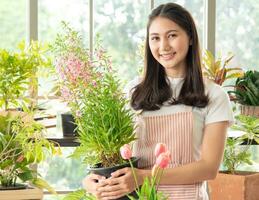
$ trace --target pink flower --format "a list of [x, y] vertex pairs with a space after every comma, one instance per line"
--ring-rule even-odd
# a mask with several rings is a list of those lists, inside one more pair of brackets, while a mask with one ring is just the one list
[[64, 99], [68, 100], [70, 98], [71, 94], [68, 88], [66, 87], [62, 87], [61, 90], [61, 95]]
[[162, 153], [166, 152], [167, 150], [166, 149], [166, 145], [163, 143], [157, 143], [157, 144], [155, 148], [155, 156], [157, 157]]
[[94, 80], [92, 83], [95, 88], [97, 86], [97, 82]]
[[163, 169], [167, 167], [170, 161], [170, 152], [168, 151], [166, 152], [164, 152], [159, 155], [156, 160], [156, 165], [157, 165], [161, 168]]
[[120, 153], [123, 159], [130, 159], [132, 156], [132, 152], [130, 146], [131, 145], [126, 144], [124, 145], [120, 148]]

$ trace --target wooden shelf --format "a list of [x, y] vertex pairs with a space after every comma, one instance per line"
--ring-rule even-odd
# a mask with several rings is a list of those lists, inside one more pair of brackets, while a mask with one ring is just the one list
[[35, 188], [26, 188], [28, 189], [12, 190], [0, 190], [0, 200], [42, 200], [43, 198], [43, 191], [41, 189]]

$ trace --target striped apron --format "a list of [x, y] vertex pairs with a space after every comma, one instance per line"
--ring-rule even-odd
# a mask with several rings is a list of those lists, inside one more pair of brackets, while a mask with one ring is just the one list
[[[172, 114], [160, 115], [145, 116], [141, 114], [137, 116], [137, 128], [136, 133], [138, 138], [134, 145], [133, 150], [134, 156], [140, 157], [139, 167], [142, 168], [151, 169], [155, 163], [154, 151], [156, 144], [160, 142], [166, 144], [168, 149], [171, 154], [171, 162], [169, 166], [171, 168], [176, 167], [190, 163], [195, 161], [193, 154], [193, 116], [191, 107], [186, 107], [189, 109], [185, 112], [180, 112]], [[207, 200], [208, 198], [206, 193], [206, 189], [204, 189], [205, 193], [198, 190], [202, 188], [203, 183], [196, 183], [198, 184], [176, 185], [159, 185], [158, 190], [162, 192], [167, 196], [169, 200]]]

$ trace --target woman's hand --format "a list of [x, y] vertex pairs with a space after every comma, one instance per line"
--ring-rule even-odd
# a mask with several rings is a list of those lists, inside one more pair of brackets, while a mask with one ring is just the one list
[[132, 170], [132, 169], [128, 167], [115, 171], [117, 172], [112, 173], [110, 178], [107, 179], [102, 181], [106, 186], [98, 188], [99, 196], [101, 192], [101, 199], [104, 200], [108, 200], [117, 199], [130, 193], [134, 191], [142, 182], [142, 177], [140, 180], [141, 174], [141, 170], [135, 168], [134, 170], [138, 179], [138, 185], [136, 186]]
[[86, 176], [82, 182], [83, 188], [88, 192], [95, 196], [98, 199], [102, 199], [101, 196], [101, 192], [99, 190], [103, 187], [107, 185], [107, 183], [103, 182], [106, 178], [102, 176], [95, 174], [91, 174], [87, 176]]

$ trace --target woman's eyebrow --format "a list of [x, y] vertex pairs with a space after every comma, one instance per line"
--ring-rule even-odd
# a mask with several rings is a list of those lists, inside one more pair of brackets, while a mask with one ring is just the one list
[[[164, 33], [167, 34], [171, 32], [178, 32], [178, 30], [173, 29], [172, 30], [168, 30], [168, 31]], [[151, 35], [159, 35], [159, 33], [152, 32], [152, 33], [149, 34]]]

